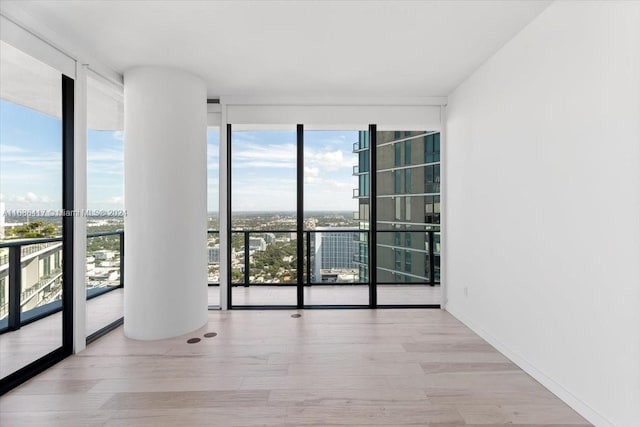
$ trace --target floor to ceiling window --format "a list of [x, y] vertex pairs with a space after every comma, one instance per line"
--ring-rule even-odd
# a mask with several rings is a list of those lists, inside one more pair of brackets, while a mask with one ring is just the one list
[[297, 260], [297, 196], [296, 129], [263, 130], [244, 130], [234, 126], [231, 136], [231, 208], [231, 279], [232, 285], [231, 296], [232, 306], [295, 306], [297, 302], [297, 283], [298, 279]]
[[298, 124], [296, 130], [262, 131], [233, 129], [231, 133], [231, 254], [232, 306], [367, 306], [371, 307], [400, 306], [437, 307], [440, 303], [440, 133], [427, 131], [377, 131], [374, 124], [367, 130], [342, 131], [306, 130]]
[[220, 293], [219, 289], [220, 279], [220, 264], [219, 199], [219, 165], [220, 135], [219, 128], [210, 126], [207, 130], [207, 200], [208, 222], [207, 227], [208, 231], [207, 246], [208, 270], [208, 303], [209, 307], [216, 308], [220, 307]]
[[304, 132], [304, 222], [305, 240], [308, 244], [308, 262], [306, 266], [309, 275], [305, 276], [304, 305], [369, 305], [369, 291], [367, 275], [360, 269], [363, 264], [359, 254], [367, 252], [366, 232], [359, 230], [360, 208], [368, 203], [368, 153], [360, 149], [363, 131], [336, 131], [313, 130]]
[[377, 201], [377, 299], [379, 305], [440, 304], [439, 272], [440, 254], [440, 133], [421, 131], [377, 131], [376, 197]]
[[0, 43], [0, 196], [0, 296], [0, 393], [71, 352], [71, 259], [65, 259], [70, 253], [72, 218], [64, 215], [65, 211], [73, 208], [71, 179], [68, 174], [73, 165], [69, 150], [72, 145], [73, 112], [73, 80], [58, 71], [4, 42]]
[[86, 333], [87, 337], [92, 337], [102, 329], [119, 322], [123, 317], [123, 273], [124, 217], [125, 213], [124, 200], [124, 152], [123, 93], [122, 88], [91, 72], [87, 77], [87, 224]]

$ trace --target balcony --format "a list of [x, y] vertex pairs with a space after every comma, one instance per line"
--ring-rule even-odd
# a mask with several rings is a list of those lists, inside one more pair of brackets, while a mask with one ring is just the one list
[[[306, 286], [324, 283], [321, 277], [316, 277], [318, 270], [322, 270], [327, 261], [318, 258], [316, 250], [323, 245], [331, 244], [333, 250], [341, 254], [341, 259], [332, 259], [332, 266], [341, 265], [338, 269], [349, 270], [356, 268], [360, 265], [369, 265], [369, 253], [367, 248], [362, 255], [362, 246], [368, 246], [370, 230], [352, 229], [329, 229], [322, 230], [304, 230], [302, 248], [302, 268], [299, 272], [297, 258], [300, 253], [297, 240], [288, 238], [296, 230], [266, 230], [260, 229], [232, 230], [232, 251], [231, 256], [232, 286], [295, 286], [299, 283]], [[378, 254], [387, 249], [393, 253], [410, 252], [420, 255], [416, 260], [422, 260], [422, 271], [426, 271], [428, 280], [419, 282], [402, 280], [403, 283], [435, 285], [439, 283], [439, 232], [431, 230], [402, 231], [405, 240], [401, 242], [393, 242], [397, 230], [379, 230], [378, 235]], [[360, 281], [358, 277], [345, 275], [334, 281], [338, 283], [369, 283]], [[393, 271], [379, 255], [378, 268]], [[260, 237], [268, 234], [274, 236], [275, 240], [271, 243], [261, 242]], [[277, 266], [264, 264], [265, 259], [276, 260]], [[209, 231], [210, 235], [217, 235], [219, 231]], [[393, 284], [397, 282], [386, 280], [384, 284]], [[218, 285], [210, 281], [210, 285]], [[412, 235], [411, 240], [406, 235]]]
[[[20, 240], [0, 242], [0, 251], [5, 252], [1, 258], [0, 277], [8, 288], [8, 299], [0, 308], [0, 344], [4, 345], [5, 340], [12, 343], [11, 357], [0, 366], [0, 375], [5, 376], [15, 370], [40, 352], [47, 353], [49, 348], [58, 346], [61, 334], [57, 332], [62, 326], [62, 260], [62, 237], [53, 238]], [[87, 269], [86, 288], [87, 308], [86, 313], [87, 341], [91, 341], [109, 330], [110, 326], [121, 323], [123, 314], [123, 264], [124, 233], [120, 231], [91, 234], [87, 235]], [[42, 265], [51, 263], [50, 271], [42, 271]]]
[[357, 199], [369, 198], [367, 194], [361, 194], [360, 189], [358, 188], [354, 188], [352, 194], [352, 198]]
[[368, 150], [368, 147], [362, 147], [359, 142], [354, 142], [353, 144], [353, 148], [352, 152], [355, 153]]
[[[62, 270], [61, 266], [62, 250], [61, 237], [44, 239], [33, 239], [1, 242], [0, 248], [9, 252], [0, 257], [0, 278], [7, 280], [9, 298], [0, 308], [0, 334], [10, 330], [16, 330], [30, 323], [58, 312], [62, 306]], [[98, 258], [105, 258], [97, 261], [92, 255], [87, 258], [87, 298], [91, 299], [110, 291], [123, 286], [123, 272], [124, 264], [122, 260], [124, 231], [91, 234], [87, 236], [88, 246], [93, 246]], [[30, 269], [29, 261], [37, 257], [46, 257], [49, 263], [51, 253], [58, 259], [59, 264], [47, 272], [39, 273], [37, 279], [23, 284], [23, 279], [34, 275], [25, 273]], [[93, 251], [88, 250], [88, 256]], [[17, 299], [11, 296], [17, 294]]]
[[[307, 286], [326, 282], [319, 273], [324, 267], [315, 252], [320, 245], [320, 238], [329, 239], [343, 258], [326, 268], [334, 270], [332, 281], [338, 283], [362, 283], [352, 269], [369, 264], [368, 253], [361, 255], [361, 247], [368, 244], [370, 231], [357, 229], [349, 230], [303, 230], [302, 270], [298, 271], [298, 245], [295, 230], [280, 230], [252, 229], [232, 231], [232, 251], [231, 256], [232, 286], [258, 286], [263, 285], [294, 286], [298, 285], [298, 276], [302, 277], [301, 284]], [[61, 309], [61, 290], [62, 270], [57, 267], [26, 286], [21, 283], [23, 274], [12, 265], [13, 260], [24, 268], [24, 258], [45, 250], [55, 249], [61, 252], [60, 238], [8, 242], [0, 243], [0, 248], [10, 251], [8, 255], [3, 256], [5, 276], [8, 280], [10, 294], [20, 295], [15, 301], [11, 298], [0, 307], [0, 333], [19, 328], [41, 318], [54, 314]], [[122, 260], [124, 231], [93, 234], [88, 236], [87, 284], [87, 298], [91, 299], [123, 286], [124, 264]], [[391, 253], [413, 251], [424, 257], [428, 284], [437, 284], [439, 280], [439, 262], [440, 250], [439, 233], [435, 231], [402, 231], [413, 236], [411, 240], [422, 248], [406, 248], [397, 240], [398, 232], [394, 230], [380, 230], [378, 234], [378, 252], [388, 248]], [[220, 272], [219, 231], [208, 230], [209, 286], [220, 285]], [[395, 267], [386, 266], [383, 258], [378, 268], [393, 271]], [[220, 300], [210, 301], [210, 305], [218, 305]]]
[[[370, 270], [368, 249], [369, 231], [357, 229], [325, 230], [304, 230], [302, 234], [302, 264], [298, 264], [298, 242], [295, 230], [282, 230], [252, 229], [232, 231], [232, 256], [231, 261], [233, 280], [230, 290], [232, 301], [230, 307], [275, 306], [288, 302], [294, 306], [296, 294], [302, 291], [305, 307], [322, 306], [368, 306], [372, 285], [367, 274]], [[62, 294], [61, 289], [62, 271], [56, 267], [25, 288], [22, 283], [23, 275], [20, 270], [25, 267], [23, 253], [28, 258], [37, 253], [50, 253], [52, 247], [61, 252], [62, 246], [60, 238], [4, 242], [0, 244], [0, 250], [8, 251], [5, 268], [11, 295], [19, 294], [19, 298], [12, 298], [0, 308], [0, 345], [7, 346], [9, 342], [22, 344], [11, 346], [10, 362], [2, 365], [0, 374], [6, 376], [44, 349], [55, 348], [60, 339], [58, 332], [62, 324]], [[87, 301], [87, 342], [92, 341], [123, 322], [124, 231], [92, 234], [88, 236], [86, 295]], [[406, 282], [402, 275], [393, 275], [398, 279], [395, 284], [380, 280], [375, 287], [380, 303], [397, 305], [422, 303], [436, 305], [440, 302], [440, 287], [428, 286], [429, 282], [415, 283]], [[219, 231], [209, 230], [208, 235], [211, 250], [209, 264], [210, 270], [208, 292], [209, 306], [220, 305], [219, 274]], [[345, 265], [324, 266], [320, 248], [328, 244], [327, 239], [344, 252], [349, 263]], [[268, 253], [285, 262], [269, 278], [260, 254]], [[379, 231], [379, 240], [383, 242], [388, 231]], [[347, 245], [352, 246], [352, 252], [343, 250]], [[440, 268], [427, 263], [424, 268]], [[361, 251], [363, 245], [367, 245], [363, 256]], [[258, 240], [267, 237], [264, 244]], [[384, 248], [381, 244], [378, 252]]]

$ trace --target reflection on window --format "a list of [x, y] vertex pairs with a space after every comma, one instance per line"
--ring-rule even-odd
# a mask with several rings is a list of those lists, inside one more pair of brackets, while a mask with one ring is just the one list
[[412, 140], [406, 140], [404, 144], [405, 146], [405, 165], [409, 165], [412, 163], [411, 154], [411, 144]]
[[412, 173], [411, 169], [405, 169], [405, 193], [411, 193], [411, 184], [412, 180], [411, 175], [412, 177]]
[[402, 191], [402, 172], [401, 170], [398, 170], [394, 171], [394, 190], [395, 194], [400, 194]]
[[393, 145], [394, 149], [394, 166], [401, 166], [401, 145], [400, 143], [396, 143]]
[[[87, 234], [86, 293], [87, 297], [86, 332], [88, 336], [123, 317], [123, 291], [102, 295], [121, 286], [122, 280], [122, 270], [121, 235], [115, 231], [124, 230], [124, 148], [123, 89], [104, 79], [91, 73], [87, 79], [87, 206], [92, 215], [87, 218]], [[113, 232], [108, 235], [92, 236], [93, 233]]]
[[[378, 248], [377, 252], [378, 282], [385, 283], [429, 284], [431, 276], [430, 270], [428, 237], [430, 233], [439, 230], [440, 216], [440, 165], [440, 145], [439, 134], [422, 131], [380, 131], [377, 136], [378, 152], [377, 168], [379, 172], [377, 186], [379, 193], [377, 211]], [[411, 297], [407, 296], [406, 303], [415, 303]], [[384, 298], [379, 298], [379, 302], [385, 304]]]
[[[0, 366], [0, 379], [62, 346], [62, 316], [53, 314], [61, 309], [63, 296], [61, 263], [62, 259], [62, 241], [25, 244], [23, 239], [35, 239], [62, 236], [62, 76], [60, 72], [0, 40], [0, 190], [0, 242], [11, 240], [23, 240], [22, 245], [12, 249], [19, 254], [20, 265], [16, 266], [21, 273], [21, 289], [17, 289], [19, 300], [18, 313], [11, 313], [8, 299], [10, 278], [9, 247], [0, 247], [0, 331], [8, 334], [10, 345], [2, 350]], [[9, 314], [18, 314], [18, 328], [28, 321], [34, 321], [32, 331], [45, 324], [37, 335], [37, 340], [27, 339], [22, 329], [7, 333]], [[45, 319], [37, 320], [42, 315]]]

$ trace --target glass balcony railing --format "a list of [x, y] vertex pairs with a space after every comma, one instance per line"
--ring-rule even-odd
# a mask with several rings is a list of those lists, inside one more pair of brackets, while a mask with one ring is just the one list
[[[232, 231], [230, 265], [233, 286], [285, 285], [344, 284], [366, 284], [369, 278], [361, 272], [371, 270], [369, 255], [370, 230], [328, 228], [302, 231], [257, 229]], [[62, 240], [55, 238], [0, 242], [0, 259], [5, 261], [0, 267], [0, 290], [5, 295], [0, 306], [0, 333], [17, 329], [26, 324], [59, 311], [62, 305]], [[375, 267], [378, 272], [378, 284], [438, 284], [440, 279], [440, 232], [436, 230], [392, 230], [377, 230], [376, 259]], [[123, 287], [124, 259], [124, 231], [117, 231], [87, 235], [87, 300]], [[218, 285], [220, 281], [220, 231], [210, 230], [208, 234], [208, 285]], [[298, 247], [298, 238], [302, 238], [302, 248]], [[302, 256], [302, 262], [298, 262], [298, 256]]]
[[[0, 291], [3, 295], [0, 311], [0, 333], [16, 330], [25, 325], [58, 312], [62, 309], [63, 253], [62, 237], [54, 238], [29, 239], [0, 242]], [[123, 269], [124, 231], [100, 233], [87, 235], [87, 277], [86, 281], [87, 297], [89, 299], [123, 286]]]
[[297, 285], [299, 275], [303, 286], [324, 283], [336, 283], [365, 284], [359, 276], [358, 260], [362, 245], [367, 243], [360, 241], [361, 237], [366, 237], [367, 231], [355, 229], [334, 229], [328, 228], [323, 230], [303, 230], [303, 254], [302, 271], [298, 273], [298, 245], [296, 232], [292, 230], [233, 230], [232, 235], [231, 268], [232, 272], [232, 286], [276, 285], [278, 286]]
[[366, 141], [363, 145], [359, 142], [354, 142], [353, 145], [352, 150], [354, 153], [366, 150], [369, 148], [366, 145]]
[[88, 298], [100, 294], [123, 285], [124, 246], [123, 232], [108, 232], [104, 233], [92, 234], [87, 236], [87, 266], [86, 289]]
[[440, 283], [440, 232], [428, 229], [415, 229], [400, 228], [388, 230], [378, 230], [377, 235], [376, 267], [378, 271], [377, 278], [379, 284], [412, 283], [425, 283], [433, 286]]
[[208, 285], [212, 286], [219, 285], [220, 281], [220, 244], [219, 231], [215, 230], [208, 230], [207, 237], [207, 247], [208, 269]]

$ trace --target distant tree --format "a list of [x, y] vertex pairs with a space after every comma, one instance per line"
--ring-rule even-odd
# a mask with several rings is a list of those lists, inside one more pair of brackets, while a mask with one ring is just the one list
[[87, 239], [87, 251], [89, 255], [96, 251], [101, 250], [108, 250], [118, 252], [120, 249], [120, 239], [118, 235], [111, 236], [107, 236], [93, 237]]
[[7, 231], [6, 236], [12, 238], [38, 238], [55, 237], [57, 230], [55, 224], [48, 224], [42, 220], [38, 220], [27, 224], [13, 228]]
[[268, 245], [265, 251], [256, 252], [254, 255], [253, 267], [255, 271], [275, 277], [279, 277], [286, 271], [290, 275], [295, 271], [296, 265], [295, 258], [290, 261], [285, 261], [282, 259], [296, 255], [296, 241], [290, 241], [288, 242], [276, 242]]

